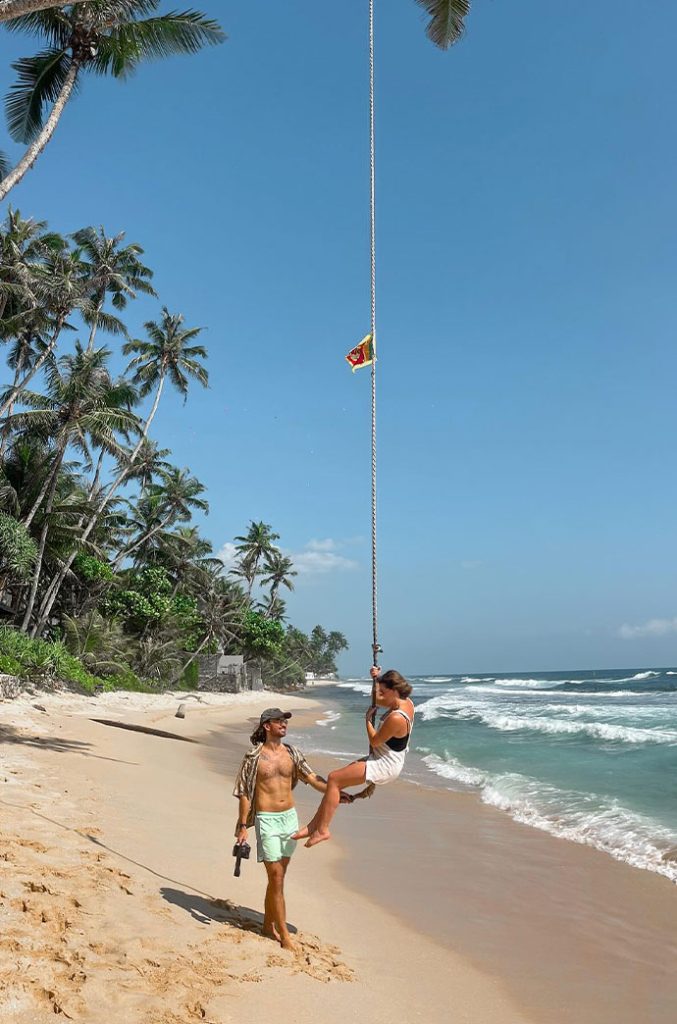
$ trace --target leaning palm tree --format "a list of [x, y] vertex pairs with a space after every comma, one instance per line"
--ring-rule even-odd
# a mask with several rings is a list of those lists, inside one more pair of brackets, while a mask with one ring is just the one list
[[[201, 332], [201, 328], [183, 329], [184, 318], [181, 314], [172, 315], [164, 306], [161, 322], [149, 321], [145, 325], [149, 340], [128, 341], [123, 348], [125, 355], [134, 355], [128, 367], [134, 371], [133, 382], [142, 398], [155, 392], [151, 409], [141, 430], [138, 442], [118, 472], [116, 477], [100, 499], [80, 537], [80, 544], [85, 544], [108, 504], [133, 470], [135, 462], [147, 438], [148, 431], [156, 413], [167, 378], [186, 401], [190, 378], [196, 379], [206, 388], [209, 374], [200, 361], [207, 357], [203, 346], [188, 344]], [[76, 550], [67, 559], [48, 587], [43, 598], [38, 617], [38, 632], [44, 627], [60, 588], [76, 556]]]
[[22, 58], [12, 65], [19, 78], [11, 89], [6, 104], [9, 130], [12, 138], [29, 146], [18, 164], [0, 181], [0, 199], [4, 198], [33, 165], [53, 134], [63, 111], [83, 75], [88, 72], [123, 79], [131, 75], [143, 61], [175, 54], [193, 54], [205, 46], [222, 42], [225, 37], [217, 22], [195, 11], [175, 12], [152, 17], [161, 0], [90, 0], [86, 2], [36, 11], [8, 20], [7, 27], [13, 31], [22, 31], [42, 37], [48, 45], [34, 56]]

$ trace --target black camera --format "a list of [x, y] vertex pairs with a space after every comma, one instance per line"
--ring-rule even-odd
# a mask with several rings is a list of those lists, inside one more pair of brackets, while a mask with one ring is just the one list
[[243, 860], [249, 859], [251, 849], [248, 843], [245, 842], [241, 843], [236, 843], [233, 848], [233, 855], [236, 859], [234, 874], [235, 877], [239, 877], [241, 872], [241, 861]]

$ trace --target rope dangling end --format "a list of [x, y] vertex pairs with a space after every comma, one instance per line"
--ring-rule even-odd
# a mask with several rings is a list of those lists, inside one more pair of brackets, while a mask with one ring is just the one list
[[357, 793], [352, 795], [354, 800], [365, 799], [370, 798], [373, 794], [375, 790], [375, 784], [371, 781], [364, 789]]

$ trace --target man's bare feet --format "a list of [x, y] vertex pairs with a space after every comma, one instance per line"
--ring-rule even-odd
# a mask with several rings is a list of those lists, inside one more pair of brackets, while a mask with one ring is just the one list
[[298, 948], [293, 942], [290, 936], [287, 935], [280, 940], [280, 944], [283, 950], [284, 949], [295, 953], [300, 952]]
[[279, 943], [281, 941], [280, 936], [274, 924], [269, 924], [268, 922], [264, 921], [262, 928], [262, 934], [263, 936]]
[[322, 831], [317, 831], [311, 832], [307, 842], [304, 844], [307, 849], [331, 838], [331, 833], [327, 830]]

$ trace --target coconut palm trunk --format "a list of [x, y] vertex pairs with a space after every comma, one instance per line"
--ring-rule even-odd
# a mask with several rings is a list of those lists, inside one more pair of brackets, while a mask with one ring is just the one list
[[[59, 6], [63, 6], [61, 0], [0, 0], [0, 23], [35, 12]], [[80, 3], [85, 3], [89, 0], [79, 0]]]
[[80, 67], [79, 63], [73, 59], [62, 88], [55, 102], [51, 112], [37, 138], [28, 147], [24, 155], [16, 166], [0, 182], [0, 201], [6, 198], [13, 187], [20, 182], [26, 173], [30, 170], [40, 154], [44, 149], [52, 136], [76, 83]]
[[142, 535], [142, 537], [133, 544], [122, 550], [111, 564], [112, 571], [116, 571], [121, 562], [144, 543], [166, 527], [171, 524], [173, 516], [169, 515], [164, 520]]
[[106, 507], [128, 475], [137, 456], [147, 436], [150, 426], [157, 411], [165, 381], [164, 373], [160, 378], [152, 408], [142, 430], [139, 440], [127, 464], [111, 485], [92, 515], [79, 540], [79, 545], [67, 558], [47, 589], [38, 613], [38, 618], [35, 635], [40, 636], [48, 619], [59, 591], [78, 553], [83, 547], [96, 525]]
[[58, 482], [58, 470], [64, 457], [65, 449], [65, 443], [56, 462], [52, 474], [52, 479], [45, 505], [45, 521], [41, 531], [37, 557], [34, 567], [32, 582], [27, 605], [21, 627], [21, 632], [26, 632], [32, 616], [40, 577], [49, 528], [49, 518], [53, 505]]
[[[1, 462], [4, 458], [11, 432], [8, 422], [3, 426], [2, 435], [2, 439], [0, 445], [0, 460]], [[23, 351], [19, 357], [15, 370], [12, 386], [13, 392], [18, 393], [18, 384], [24, 361]], [[11, 401], [7, 411], [8, 417], [11, 417], [14, 407], [15, 401]]]
[[53, 352], [66, 319], [64, 315], [59, 317], [53, 335], [44, 351], [36, 361], [32, 368], [24, 376], [18, 383], [15, 383], [10, 394], [0, 408], [0, 417], [5, 416], [14, 404], [21, 393]]
[[56, 481], [58, 474], [65, 452], [65, 442], [57, 451], [52, 468], [46, 477], [32, 507], [26, 517], [23, 521], [23, 525], [27, 528], [30, 526], [49, 490]]

